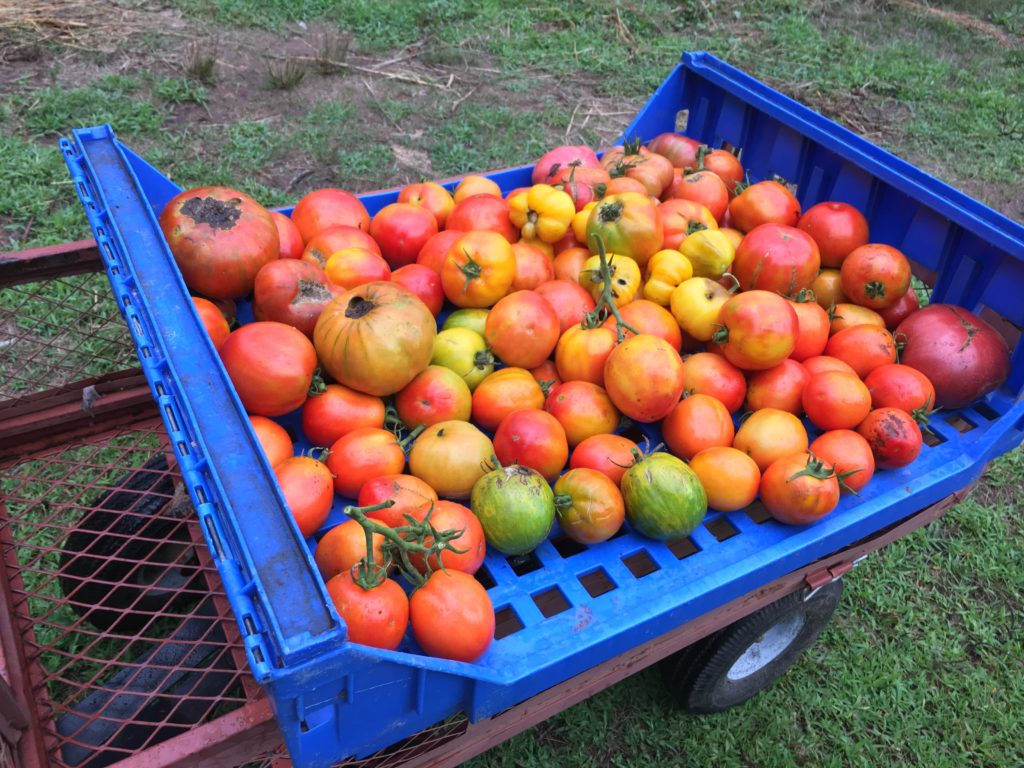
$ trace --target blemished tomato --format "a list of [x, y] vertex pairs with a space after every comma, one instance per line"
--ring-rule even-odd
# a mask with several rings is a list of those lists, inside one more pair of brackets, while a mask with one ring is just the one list
[[532, 291], [522, 290], [504, 296], [493, 307], [487, 317], [485, 328], [485, 338], [493, 353], [507, 365], [530, 369], [537, 367], [552, 354], [560, 337], [560, 324], [558, 315], [546, 299]]
[[841, 274], [839, 270], [834, 268], [822, 268], [812, 284], [811, 289], [817, 302], [823, 309], [828, 310], [834, 306], [848, 302], [847, 297], [843, 294], [841, 284]]
[[[444, 568], [471, 574], [477, 573], [485, 557], [486, 545], [484, 531], [479, 521], [466, 506], [447, 500], [438, 500], [434, 505], [428, 520], [438, 533], [450, 530], [463, 532], [450, 541], [451, 546], [462, 552], [444, 550], [439, 557]], [[423, 557], [411, 552], [410, 559], [416, 569], [423, 571]], [[435, 570], [440, 567], [437, 556], [430, 557], [430, 567]], [[433, 537], [428, 536], [423, 543], [429, 547], [433, 542]]]
[[[633, 301], [619, 308], [619, 313], [625, 325], [630, 326], [641, 334], [648, 334], [660, 337], [666, 341], [678, 351], [681, 347], [682, 341], [681, 329], [672, 314], [665, 308], [651, 301], [641, 299]], [[618, 323], [613, 314], [603, 324], [613, 330], [617, 329]], [[625, 332], [627, 338], [634, 334], [626, 327]]]
[[330, 446], [330, 453], [326, 460], [326, 466], [334, 475], [334, 487], [337, 494], [343, 497], [355, 499], [365, 483], [377, 477], [402, 473], [406, 460], [404, 451], [393, 433], [384, 429], [372, 427], [360, 427], [343, 435]]
[[774, 180], [759, 182], [748, 186], [735, 196], [729, 204], [728, 210], [733, 226], [748, 233], [761, 224], [772, 223], [794, 227], [797, 223], [801, 213], [800, 205], [795, 196], [782, 184]]
[[744, 403], [747, 389], [747, 382], [742, 372], [723, 357], [713, 353], [701, 352], [688, 356], [683, 360], [684, 380], [684, 391], [689, 394], [699, 393], [711, 396], [722, 402], [730, 413], [738, 411]]
[[591, 295], [579, 283], [558, 279], [541, 284], [533, 291], [545, 299], [554, 309], [559, 318], [560, 332], [565, 333], [571, 326], [580, 324], [586, 314], [594, 310], [595, 302]]
[[516, 367], [508, 367], [493, 372], [482, 381], [473, 392], [472, 413], [472, 420], [483, 429], [492, 432], [496, 430], [504, 418], [514, 411], [525, 408], [542, 409], [545, 398], [541, 387], [528, 370]]
[[311, 339], [316, 322], [326, 305], [334, 298], [344, 292], [343, 288], [333, 285], [324, 271], [314, 264], [296, 259], [280, 259], [267, 264], [256, 274], [253, 297], [253, 313], [256, 320], [278, 322], [293, 326]]
[[555, 268], [551, 258], [534, 245], [521, 240], [511, 246], [515, 257], [515, 275], [511, 287], [512, 291], [532, 290], [542, 283], [555, 279]]
[[484, 654], [494, 638], [495, 620], [494, 609], [486, 590], [473, 576], [456, 570], [445, 571], [439, 570], [431, 574], [426, 583], [414, 593], [410, 601], [410, 620], [416, 641], [428, 655], [471, 663]]
[[682, 199], [670, 199], [658, 205], [658, 212], [661, 218], [663, 230], [663, 237], [662, 248], [678, 250], [685, 239], [694, 232], [703, 229], [718, 229], [718, 224], [712, 213], [706, 206], [694, 201]]
[[826, 347], [825, 354], [839, 359], [849, 364], [862, 379], [880, 365], [896, 362], [897, 354], [893, 334], [883, 327], [872, 325], [859, 325], [842, 330], [831, 337]]
[[215, 349], [219, 350], [230, 333], [230, 327], [224, 315], [214, 303], [200, 297], [192, 297], [193, 303], [205, 330]]
[[568, 381], [551, 389], [545, 400], [545, 409], [555, 417], [564, 429], [569, 446], [575, 446], [592, 436], [612, 432], [619, 426], [620, 415], [605, 390], [599, 385], [584, 381]]
[[373, 218], [369, 227], [369, 233], [379, 244], [384, 258], [393, 269], [409, 264], [414, 263], [420, 250], [427, 240], [438, 232], [438, 223], [434, 214], [428, 210], [410, 203], [396, 202], [385, 206]]
[[652, 422], [665, 417], [678, 402], [683, 390], [683, 366], [678, 352], [665, 340], [647, 333], [631, 337], [615, 347], [606, 359], [604, 370], [604, 386], [616, 407], [629, 418], [642, 422]]
[[469, 498], [473, 484], [490, 469], [488, 464], [494, 451], [491, 440], [473, 424], [461, 421], [449, 421], [430, 426], [415, 440], [409, 454], [409, 468], [411, 473], [426, 482], [442, 497], [462, 500]]
[[673, 199], [685, 199], [699, 203], [708, 209], [716, 221], [721, 221], [729, 204], [730, 194], [725, 182], [716, 174], [710, 171], [700, 171], [693, 173], [685, 173], [677, 169], [672, 183], [665, 191], [662, 196], [664, 200]]
[[813, 523], [825, 516], [838, 505], [840, 493], [838, 481], [833, 468], [828, 467], [809, 453], [802, 452], [785, 456], [772, 463], [763, 473], [760, 486], [760, 493], [763, 505], [775, 519], [786, 524], [800, 525]]
[[379, 396], [393, 394], [401, 389], [430, 363], [436, 334], [436, 321], [424, 303], [400, 286], [387, 282], [373, 282], [350, 290], [333, 300], [322, 312], [314, 330], [314, 343], [322, 366], [337, 382], [366, 393]]
[[829, 466], [833, 466], [840, 481], [841, 493], [858, 492], [864, 488], [874, 475], [875, 467], [875, 460], [870, 447], [865, 439], [855, 431], [843, 429], [825, 432], [812, 442], [808, 451], [818, 457]]
[[731, 446], [735, 433], [733, 422], [727, 409], [720, 401], [707, 395], [694, 394], [682, 399], [662, 421], [662, 433], [666, 444], [673, 453], [681, 458], [688, 460], [707, 448]]
[[370, 223], [370, 217], [363, 203], [355, 196], [344, 190], [332, 188], [323, 188], [309, 193], [299, 200], [293, 210], [291, 217], [307, 246], [316, 235], [331, 227], [338, 226], [350, 226], [366, 231]]
[[884, 321], [886, 329], [894, 331], [903, 320], [919, 308], [919, 301], [916, 292], [912, 285], [902, 297], [893, 304], [885, 308], [877, 311]]
[[849, 253], [868, 242], [869, 230], [867, 221], [861, 212], [849, 204], [838, 202], [822, 202], [811, 207], [801, 216], [796, 226], [810, 235], [818, 245], [820, 251], [822, 267], [838, 268]]
[[229, 187], [206, 186], [187, 190], [178, 194], [167, 203], [159, 218], [160, 227], [186, 284], [191, 290], [213, 299], [228, 299], [241, 298], [251, 293], [256, 275], [262, 266], [279, 257], [279, 240], [277, 226], [267, 210], [250, 196]]
[[734, 194], [737, 188], [743, 181], [745, 177], [744, 169], [736, 155], [723, 149], [715, 149], [703, 156], [703, 164], [706, 169], [719, 176], [725, 184], [730, 195]]
[[584, 145], [561, 145], [550, 150], [541, 157], [534, 167], [531, 176], [531, 184], [544, 183], [554, 184], [557, 174], [576, 163], [581, 168], [600, 168], [600, 162], [593, 149]]
[[445, 294], [452, 303], [460, 307], [491, 307], [509, 291], [515, 276], [515, 257], [510, 244], [502, 235], [491, 231], [470, 231], [457, 241], [450, 250], [441, 271], [442, 284]]
[[844, 294], [854, 303], [877, 310], [885, 309], [902, 299], [911, 286], [911, 264], [900, 251], [890, 246], [881, 244], [867, 244], [855, 249], [844, 259], [841, 269], [841, 281]]
[[905, 411], [890, 407], [884, 407], [872, 411], [858, 427], [857, 432], [868, 441], [878, 468], [898, 468], [912, 463], [922, 451], [923, 437], [920, 429], [912, 416]]
[[[314, 559], [322, 577], [327, 580], [341, 573], [347, 572], [367, 555], [365, 531], [358, 521], [349, 519], [328, 531], [319, 541], [314, 552]], [[382, 534], [372, 532], [371, 537], [375, 565], [384, 564], [383, 546], [385, 539]]]
[[397, 200], [401, 203], [408, 203], [422, 208], [430, 212], [434, 216], [439, 228], [444, 228], [448, 216], [455, 207], [454, 197], [441, 185], [434, 182], [423, 182], [405, 186], [399, 193]]
[[327, 581], [327, 591], [338, 614], [345, 622], [348, 640], [355, 643], [390, 650], [396, 649], [403, 638], [409, 622], [409, 601], [403, 589], [393, 579], [386, 579], [379, 585], [369, 590], [365, 590], [354, 582], [351, 572], [345, 570]]
[[617, 484], [597, 470], [586, 468], [570, 469], [554, 483], [556, 513], [563, 531], [568, 537], [580, 543], [589, 545], [608, 540], [620, 529], [625, 517], [624, 501]]
[[838, 371], [828, 371], [812, 376], [803, 391], [803, 407], [812, 423], [823, 431], [854, 428], [861, 423], [871, 410], [871, 395], [867, 388], [857, 375]]
[[492, 196], [500, 199], [502, 195], [500, 187], [497, 183], [492, 180], [482, 176], [476, 175], [471, 175], [463, 178], [456, 187], [454, 194], [454, 201], [456, 205], [469, 197], [478, 196]]
[[443, 328], [436, 336], [430, 364], [440, 365], [452, 370], [461, 377], [472, 392], [494, 369], [495, 359], [487, 348], [487, 344], [482, 335], [466, 327]]
[[303, 432], [314, 446], [327, 447], [333, 444], [341, 436], [358, 428], [367, 427], [383, 428], [386, 409], [383, 401], [379, 397], [368, 395], [338, 384], [329, 384], [322, 393], [311, 395], [303, 405], [301, 419]]
[[[628, 257], [608, 252], [606, 256], [606, 264], [610, 281], [609, 295], [615, 307], [621, 307], [630, 302], [636, 297], [641, 287], [642, 279], [642, 271], [636, 261]], [[601, 257], [597, 254], [585, 262], [579, 276], [579, 284], [588, 290], [595, 302], [599, 300], [605, 289], [606, 284], [601, 263]]]
[[277, 228], [279, 241], [279, 259], [300, 259], [304, 249], [304, 243], [298, 229], [289, 217], [277, 211], [269, 211]]
[[401, 286], [420, 299], [436, 318], [443, 307], [445, 298], [439, 274], [421, 264], [414, 263], [405, 265], [391, 273], [390, 282]]
[[569, 464], [570, 468], [588, 468], [596, 470], [604, 474], [618, 486], [623, 474], [633, 462], [632, 450], [638, 450], [637, 444], [628, 438], [614, 434], [598, 434], [587, 438], [578, 444], [572, 452]]
[[573, 247], [560, 252], [554, 259], [553, 264], [554, 279], [566, 280], [572, 282], [579, 283], [579, 274], [584, 264], [591, 256], [589, 250], [583, 247]]
[[380, 247], [368, 233], [355, 227], [341, 225], [328, 228], [320, 232], [307, 242], [301, 258], [324, 269], [328, 259], [334, 252], [350, 248], [362, 248], [381, 256]]
[[798, 322], [798, 334], [796, 343], [790, 357], [798, 362], [822, 354], [829, 338], [830, 326], [828, 313], [811, 297], [803, 293], [798, 295], [797, 300], [791, 301], [791, 305], [796, 313]]
[[819, 271], [820, 259], [817, 245], [809, 235], [795, 227], [769, 223], [763, 224], [748, 232], [737, 249], [730, 271], [738, 280], [742, 290], [760, 289], [795, 298], [800, 291], [810, 288]]
[[378, 521], [392, 528], [396, 528], [408, 524], [406, 514], [421, 522], [438, 498], [436, 491], [420, 478], [406, 474], [388, 474], [375, 477], [364, 483], [359, 492], [356, 504], [361, 507], [373, 506], [388, 501], [394, 501], [394, 506], [366, 513], [367, 517]]
[[246, 411], [252, 415], [279, 416], [298, 408], [306, 401], [317, 365], [316, 350], [305, 335], [294, 327], [281, 323], [265, 321], [246, 324], [231, 333], [219, 350], [221, 359]]
[[686, 169], [696, 169], [698, 162], [698, 154], [702, 145], [699, 141], [675, 132], [667, 132], [658, 135], [648, 143], [648, 149], [669, 159], [674, 167]]
[[935, 407], [936, 392], [933, 385], [926, 375], [908, 365], [890, 364], [883, 364], [870, 372], [865, 378], [864, 382], [871, 395], [871, 402], [873, 408], [894, 407], [906, 411], [919, 420]]
[[633, 259], [642, 270], [650, 256], [662, 248], [663, 226], [657, 206], [645, 195], [628, 193], [607, 196], [592, 210], [587, 222], [586, 233], [586, 245], [594, 253], [598, 253], [594, 237], [599, 237], [607, 253], [613, 253]]
[[880, 314], [871, 309], [850, 303], [840, 303], [831, 308], [830, 335], [834, 335], [843, 330], [860, 325], [872, 325], [882, 328], [886, 327]]
[[746, 410], [753, 411], [770, 408], [786, 411], [798, 416], [803, 412], [802, 396], [810, 375], [800, 362], [792, 359], [787, 359], [773, 368], [755, 372], [750, 376], [747, 385]]
[[749, 455], [763, 473], [774, 460], [787, 455], [806, 451], [809, 443], [807, 432], [800, 420], [793, 414], [776, 409], [766, 408], [754, 413], [742, 423], [736, 433], [732, 446]]
[[324, 272], [331, 283], [347, 290], [376, 281], [390, 281], [392, 272], [388, 264], [382, 257], [367, 249], [360, 247], [351, 247], [336, 251], [328, 256], [324, 268]]
[[471, 413], [472, 394], [465, 380], [449, 368], [437, 365], [430, 365], [394, 396], [394, 404], [399, 417], [406, 426], [412, 429], [422, 424], [428, 426], [444, 421], [455, 420], [468, 420]]
[[753, 502], [758, 494], [761, 472], [752, 458], [743, 452], [731, 447], [710, 447], [696, 454], [689, 462], [691, 468], [697, 475], [707, 494], [709, 507], [722, 512], [727, 512], [745, 508]]
[[417, 263], [430, 268], [440, 276], [441, 270], [451, 248], [465, 233], [460, 230], [446, 229], [431, 237], [423, 246], [417, 256]]
[[311, 536], [324, 525], [330, 512], [334, 497], [332, 473], [323, 463], [309, 456], [291, 456], [274, 467], [274, 473], [281, 488], [289, 509], [294, 517], [301, 534], [305, 537]]
[[496, 456], [502, 465], [519, 464], [534, 469], [550, 482], [554, 481], [564, 468], [569, 456], [569, 445], [564, 428], [551, 413], [536, 409], [523, 409], [511, 412], [503, 419], [495, 432], [493, 442]]
[[262, 416], [250, 416], [249, 418], [261, 446], [271, 467], [274, 467], [293, 455], [294, 449], [292, 441], [286, 430], [276, 422]]
[[519, 240], [519, 231], [511, 221], [508, 203], [501, 198], [486, 194], [479, 194], [459, 200], [446, 222], [446, 229], [454, 229], [466, 232], [488, 231], [500, 234], [509, 244]]
[[795, 346], [799, 330], [798, 320], [790, 302], [777, 294], [761, 290], [751, 290], [733, 296], [721, 308], [718, 320], [721, 328], [714, 333], [712, 340], [720, 346], [726, 358], [737, 367], [744, 370], [762, 370], [776, 366], [789, 356]]

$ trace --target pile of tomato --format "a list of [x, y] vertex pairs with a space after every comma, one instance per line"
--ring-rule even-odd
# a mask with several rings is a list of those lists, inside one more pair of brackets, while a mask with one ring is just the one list
[[[861, 491], [877, 470], [904, 467], [917, 459], [929, 411], [963, 406], [1000, 385], [1010, 369], [1006, 342], [984, 321], [963, 309], [937, 304], [920, 310], [907, 257], [889, 245], [873, 243], [863, 213], [843, 202], [820, 202], [803, 213], [794, 193], [778, 179], [749, 184], [737, 155], [670, 132], [648, 143], [611, 147], [600, 157], [587, 147], [559, 146], [536, 163], [530, 186], [503, 193], [489, 178], [469, 176], [450, 193], [437, 183], [410, 184], [372, 218], [357, 197], [338, 189], [320, 189], [299, 200], [290, 217], [268, 211], [242, 192], [218, 186], [187, 190], [169, 203], [160, 219], [165, 236], [304, 537], [321, 532], [337, 495], [355, 504], [351, 519], [327, 531], [315, 545], [315, 560], [352, 641], [394, 649], [409, 626], [423, 651], [468, 662], [479, 658], [493, 638], [494, 614], [486, 592], [473, 577], [488, 546], [509, 556], [528, 553], [548, 537], [556, 518], [564, 534], [586, 545], [606, 541], [627, 521], [640, 534], [669, 542], [691, 534], [708, 510], [743, 510], [758, 498], [776, 521], [809, 524], [832, 512], [843, 493]], [[304, 436], [323, 452], [299, 455], [275, 418], [300, 409]], [[622, 434], [631, 421], [659, 430], [664, 445], [638, 444]], [[255, 321], [230, 330], [234, 300], [251, 298]], [[413, 583], [412, 595], [389, 575], [394, 565]]]

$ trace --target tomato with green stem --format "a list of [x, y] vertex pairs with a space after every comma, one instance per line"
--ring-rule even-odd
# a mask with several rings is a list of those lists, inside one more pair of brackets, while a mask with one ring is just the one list
[[509, 291], [515, 276], [515, 257], [509, 242], [498, 233], [487, 231], [469, 231], [453, 245], [441, 270], [442, 284], [445, 294], [452, 303], [460, 307], [491, 307]]
[[911, 267], [906, 257], [898, 249], [882, 244], [868, 244], [859, 247], [849, 253], [842, 263], [840, 270], [843, 292], [853, 303], [876, 310], [882, 310], [894, 304], [904, 297], [911, 284]]
[[622, 496], [617, 484], [598, 470], [586, 468], [570, 469], [554, 483], [556, 513], [563, 532], [570, 538], [582, 544], [589, 545], [608, 540], [620, 529], [625, 517], [625, 508]]
[[840, 491], [835, 469], [808, 452], [801, 452], [782, 457], [774, 462], [765, 470], [760, 483], [760, 494], [762, 502], [772, 517], [781, 522], [793, 525], [803, 525], [816, 522], [835, 509], [839, 501]]
[[396, 649], [402, 640], [409, 622], [410, 605], [404, 590], [393, 579], [386, 579], [369, 589], [357, 584], [351, 572], [345, 570], [327, 581], [327, 591], [337, 612], [345, 622], [348, 640], [355, 643], [390, 650]]
[[633, 461], [633, 453], [638, 447], [635, 442], [623, 436], [615, 434], [598, 434], [586, 438], [577, 445], [571, 453], [569, 465], [571, 469], [588, 468], [596, 470], [604, 474], [618, 486], [622, 476]]
[[863, 436], [852, 430], [840, 429], [825, 432], [813, 441], [809, 448], [809, 452], [818, 457], [828, 466], [833, 466], [840, 485], [841, 493], [856, 493], [863, 489], [873, 477], [875, 470], [875, 460], [870, 446]]

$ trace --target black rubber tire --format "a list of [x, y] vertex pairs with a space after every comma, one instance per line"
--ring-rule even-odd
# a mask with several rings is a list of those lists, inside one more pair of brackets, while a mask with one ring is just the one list
[[197, 602], [205, 585], [189, 536], [184, 518], [194, 513], [188, 500], [174, 505], [174, 481], [167, 471], [168, 465], [164, 454], [157, 454], [111, 487], [79, 522], [63, 542], [58, 571], [61, 588], [73, 609], [97, 629], [114, 633], [135, 633], [149, 622], [156, 613]]
[[[842, 581], [838, 580], [821, 588], [805, 601], [806, 592], [802, 590], [790, 594], [664, 660], [661, 667], [666, 684], [679, 705], [687, 711], [701, 714], [719, 712], [743, 703], [771, 685], [785, 673], [807, 648], [813, 644], [836, 610], [842, 594]], [[757, 643], [764, 647], [767, 641], [772, 656], [761, 664], [756, 657]]]

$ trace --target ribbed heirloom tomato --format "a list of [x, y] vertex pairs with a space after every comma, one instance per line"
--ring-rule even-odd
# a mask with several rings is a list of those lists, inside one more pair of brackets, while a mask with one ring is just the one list
[[653, 422], [664, 417], [678, 402], [683, 390], [683, 366], [679, 354], [666, 340], [647, 334], [641, 334], [627, 339], [610, 353], [605, 363], [604, 375], [605, 387], [612, 401], [621, 412], [633, 420], [644, 422]]
[[560, 334], [560, 327], [558, 315], [546, 299], [531, 291], [522, 290], [514, 292], [500, 299], [489, 312], [485, 326], [485, 339], [493, 352], [507, 365], [530, 369], [540, 365], [554, 350]]
[[254, 415], [280, 416], [297, 408], [305, 402], [311, 386], [317, 362], [317, 353], [310, 341], [296, 328], [281, 323], [265, 321], [246, 324], [231, 333], [220, 348], [221, 359], [247, 412]]
[[441, 270], [442, 287], [449, 300], [458, 307], [491, 307], [509, 291], [515, 276], [515, 256], [509, 243], [502, 235], [489, 231], [470, 231], [457, 241], [451, 248]]
[[797, 316], [790, 303], [777, 294], [761, 290], [752, 290], [735, 295], [722, 305], [718, 320], [720, 327], [712, 336], [712, 340], [719, 345], [727, 360], [739, 368], [745, 370], [763, 370], [780, 364], [794, 349], [799, 331]]
[[730, 270], [739, 281], [742, 290], [762, 289], [793, 298], [801, 291], [810, 288], [820, 268], [820, 258], [818, 246], [812, 238], [804, 232], [791, 226], [769, 223], [763, 224], [748, 232], [736, 250], [735, 257]]
[[587, 221], [586, 234], [588, 247], [596, 254], [595, 235], [604, 245], [606, 252], [618, 254], [632, 259], [642, 268], [653, 254], [662, 248], [663, 228], [657, 206], [645, 194], [627, 193], [607, 196], [593, 209]]

